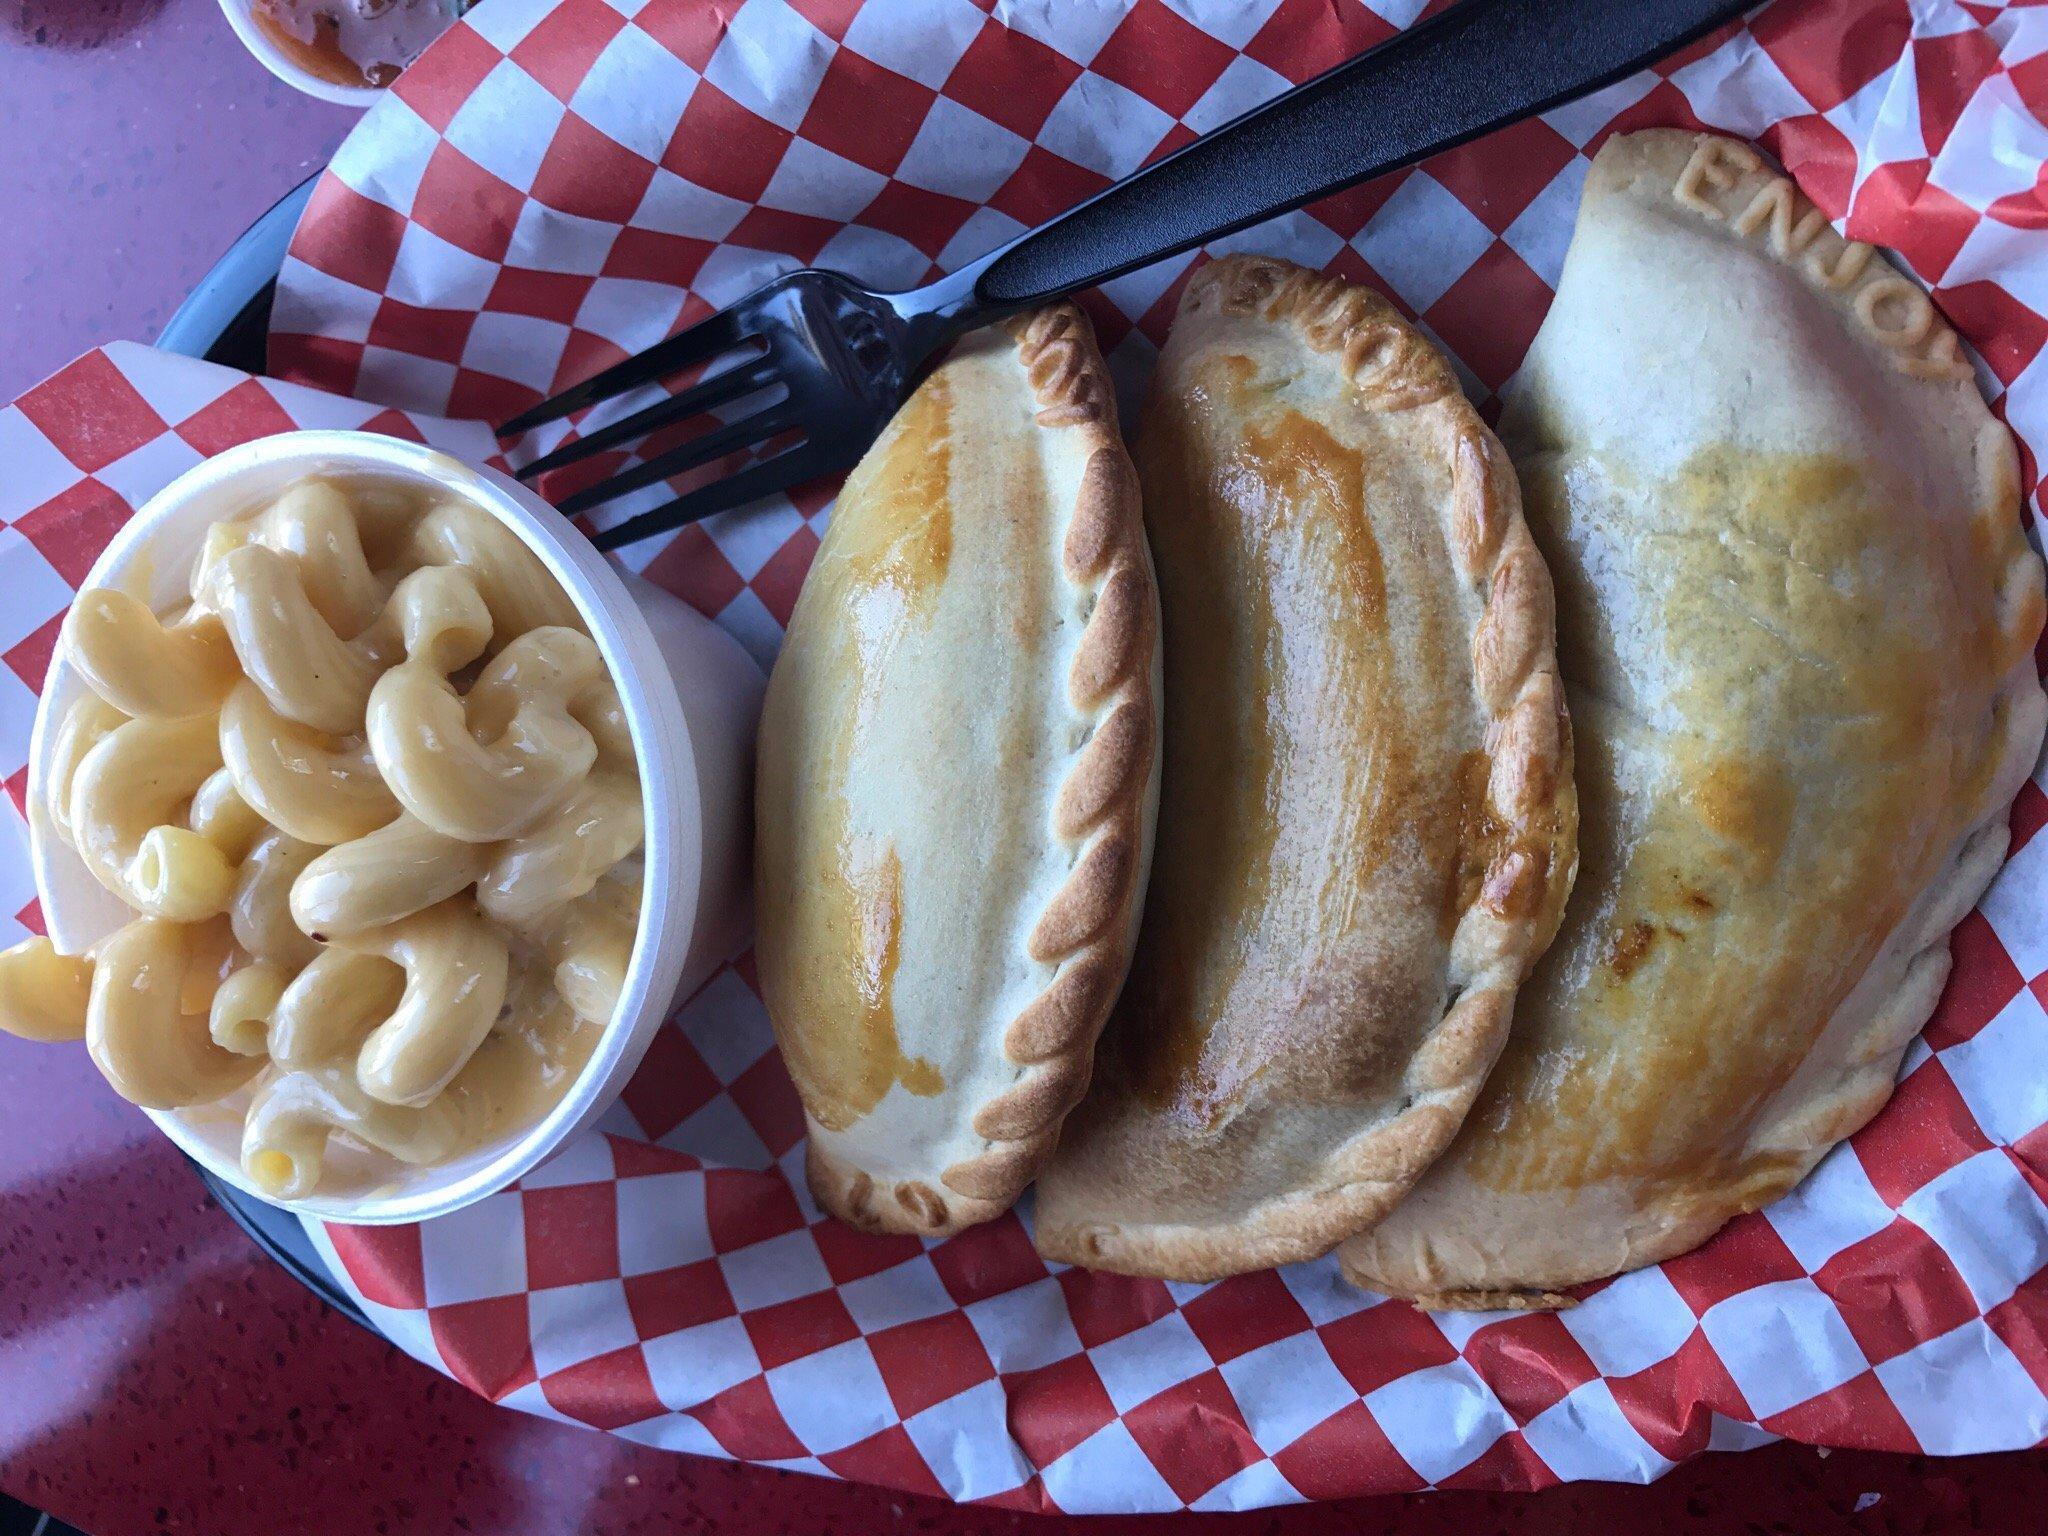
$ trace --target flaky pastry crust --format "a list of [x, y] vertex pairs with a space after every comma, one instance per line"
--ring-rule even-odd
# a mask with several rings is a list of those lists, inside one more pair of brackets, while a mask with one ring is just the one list
[[[2043, 615], [2042, 564], [2022, 536], [2012, 439], [1984, 407], [1956, 337], [1919, 289], [1868, 246], [1848, 241], [1749, 145], [1714, 135], [1655, 130], [1613, 138], [1597, 157], [1556, 307], [1533, 348], [1506, 427], [1564, 593], [1573, 691], [1587, 761], [1652, 765], [1586, 778], [1588, 846], [1618, 845], [1574, 902], [1555, 953], [1527, 990], [1515, 1041], [1460, 1139], [1388, 1222], [1343, 1247], [1344, 1270], [1356, 1283], [1441, 1308], [1560, 1307], [1570, 1286], [1679, 1255], [1790, 1189], [1889, 1100], [1904, 1051], [1932, 1013], [1950, 969], [1949, 935], [1996, 875], [2008, 845], [2007, 806], [2038, 755], [2047, 711], [2032, 652]], [[1605, 552], [1616, 536], [1667, 562], [1637, 588], [1616, 575]], [[1837, 951], [1861, 964], [1821, 991], [1798, 966]], [[1669, 869], [1685, 881], [1665, 917], [1643, 895]], [[1731, 632], [1761, 647], [1724, 675], [1714, 670]], [[1690, 604], [1679, 613], [1621, 630], [1613, 615]], [[1643, 308], [1682, 276], [1691, 308]], [[1625, 811], [1658, 833], [1613, 834]], [[1819, 678], [1789, 709], [1775, 694]], [[1665, 337], [1683, 333], [1691, 351], [1670, 359]]]
[[1044, 972], [1044, 984], [991, 1041], [1011, 1069], [1008, 1084], [972, 1110], [970, 1127], [982, 1146], [927, 1178], [890, 1177], [829, 1150], [814, 1130], [805, 1161], [813, 1194], [828, 1211], [865, 1230], [943, 1236], [1005, 1213], [1054, 1149], [1063, 1120], [1088, 1087], [1095, 1043], [1127, 968], [1149, 861], [1157, 787], [1158, 653], [1157, 599], [1134, 473], [1119, 433], [1111, 383], [1087, 320], [1072, 304], [1056, 304], [1004, 324], [1031, 385], [1037, 428], [1077, 439], [1086, 457], [1077, 492], [1065, 515], [1058, 573], [1079, 597], [1086, 619], [1066, 672], [1067, 699], [1083, 723], [1046, 815], [1071, 862], [1023, 936], [1019, 962]]
[[[1499, 444], [1464, 397], [1446, 359], [1376, 293], [1266, 257], [1229, 257], [1200, 269], [1183, 299], [1182, 318], [1208, 308], [1293, 330], [1311, 355], [1339, 376], [1353, 408], [1396, 420], [1411, 453], [1442, 455], [1448, 464], [1447, 538], [1454, 576], [1478, 596], [1478, 618], [1470, 634], [1471, 682], [1486, 755], [1487, 831], [1474, 874], [1451, 913], [1447, 1002], [1408, 1056], [1397, 1099], [1330, 1150], [1303, 1186], [1247, 1206], [1233, 1206], [1233, 1164], [1196, 1139], [1168, 1142], [1178, 1163], [1198, 1165], [1215, 1155], [1214, 1169], [1176, 1176], [1180, 1183], [1209, 1189], [1197, 1220], [1100, 1215], [1132, 1178], [1124, 1137], [1157, 1143], [1165, 1133], [1095, 1129], [1144, 1123], [1135, 1090], [1105, 1087], [1111, 1102], [1085, 1104], [1040, 1188], [1035, 1236], [1047, 1257], [1120, 1272], [1199, 1280], [1316, 1256], [1384, 1215], [1453, 1137], [1506, 1036], [1517, 984], [1554, 930], [1573, 872], [1575, 811], [1571, 735], [1555, 660], [1551, 582], [1521, 516], [1517, 481]], [[1168, 708], [1204, 708], [1175, 696]]]

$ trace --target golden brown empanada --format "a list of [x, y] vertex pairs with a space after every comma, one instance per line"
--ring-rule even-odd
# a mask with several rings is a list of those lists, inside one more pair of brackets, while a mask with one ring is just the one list
[[1572, 868], [1574, 808], [1548, 577], [1522, 522], [1513, 472], [1439, 353], [1374, 293], [1278, 260], [1230, 257], [1192, 278], [1154, 379], [1138, 455], [1165, 616], [1166, 724], [1159, 852], [1133, 976], [1103, 1044], [1096, 1083], [1040, 1182], [1035, 1237], [1046, 1256], [1090, 1266], [1184, 1279], [1213, 1277], [1320, 1254], [1382, 1215], [1450, 1140], [1503, 1041], [1517, 984], [1554, 929]]
[[1031, 1178], [1086, 1084], [1095, 1037], [1126, 969], [1148, 863], [1157, 784], [1157, 599], [1130, 461], [1120, 441], [1111, 389], [1085, 318], [1061, 304], [966, 338], [911, 398], [848, 480], [803, 588], [771, 680], [761, 727], [757, 798], [758, 962], [763, 993], [808, 1119], [810, 1187], [830, 1212], [867, 1228], [939, 1235], [1002, 1213]]
[[2007, 807], [2042, 744], [2044, 703], [2031, 653], [2043, 616], [2043, 569], [2020, 533], [2014, 444], [1985, 407], [1955, 337], [1921, 291], [1865, 246], [1849, 244], [1746, 144], [1662, 129], [1610, 139], [1594, 161], [1556, 302], [1532, 347], [1504, 431], [1516, 451], [1532, 525], [1558, 582], [1560, 647], [1579, 747], [1582, 870], [1558, 942], [1524, 990], [1509, 1047], [1454, 1147], [1388, 1220], [1343, 1248], [1345, 1270], [1361, 1284], [1439, 1305], [1545, 1304], [1561, 1288], [1670, 1257], [1785, 1191], [1889, 1098], [1902, 1052], [1933, 1009], [1949, 967], [1949, 934], [2002, 863]]

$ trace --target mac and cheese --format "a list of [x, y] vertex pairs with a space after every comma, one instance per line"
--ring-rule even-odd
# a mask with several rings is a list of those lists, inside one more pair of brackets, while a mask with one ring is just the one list
[[382, 779], [367, 742], [359, 738], [334, 738], [296, 724], [273, 710], [255, 685], [243, 681], [230, 692], [217, 723], [220, 750], [238, 794], [268, 823], [306, 842], [325, 846], [363, 836], [390, 821], [399, 807]]
[[74, 660], [94, 691], [112, 707], [133, 717], [176, 718], [215, 712], [236, 676], [236, 656], [217, 617], [195, 610], [167, 626], [146, 605], [128, 593], [100, 588], [79, 593], [67, 625]]
[[197, 921], [222, 911], [236, 876], [220, 848], [174, 819], [220, 765], [219, 733], [211, 716], [197, 715], [178, 719], [136, 718], [120, 724], [95, 743], [78, 764], [69, 786], [67, 818], [76, 850], [97, 880], [139, 912], [180, 921]]
[[81, 592], [60, 642], [91, 689], [56, 726], [38, 816], [136, 916], [82, 955], [65, 955], [38, 937], [0, 955], [0, 1027], [36, 1040], [81, 1039], [121, 1094], [153, 1108], [244, 1102], [243, 1165], [255, 1184], [281, 1199], [305, 1196], [334, 1174], [333, 1142], [406, 1164], [437, 1163], [540, 1117], [573, 1079], [617, 1005], [637, 931], [641, 897], [642, 794], [630, 731], [602, 659], [566, 593], [519, 538], [478, 506], [392, 483], [307, 477], [260, 511], [211, 529], [189, 579], [190, 603], [160, 614], [123, 591]]

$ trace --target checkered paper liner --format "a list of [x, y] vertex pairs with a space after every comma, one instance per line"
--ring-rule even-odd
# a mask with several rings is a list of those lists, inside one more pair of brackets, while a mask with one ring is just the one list
[[[1683, 1258], [1592, 1289], [1565, 1314], [1431, 1316], [1348, 1289], [1327, 1261], [1192, 1287], [1048, 1267], [1032, 1251], [1024, 1211], [940, 1244], [863, 1236], [821, 1217], [802, 1184], [801, 1117], [743, 960], [685, 1005], [605, 1123], [512, 1191], [422, 1228], [310, 1230], [337, 1275], [400, 1346], [498, 1402], [665, 1446], [1022, 1507], [1088, 1511], [1241, 1507], [1425, 1487], [1531, 1488], [1570, 1478], [1651, 1479], [1685, 1456], [1784, 1435], [1823, 1444], [1966, 1453], [2048, 1437], [2048, 1017], [2048, 797], [2030, 783], [2015, 810], [2012, 861], [1957, 935], [1955, 976], [1887, 1111], [1791, 1195]], [[336, 158], [287, 259], [274, 318], [273, 362], [281, 374], [413, 412], [491, 419], [647, 343], [789, 264], [816, 261], [905, 285], [957, 264], [1252, 103], [1386, 36], [1422, 8], [1331, 0], [1019, 0], [987, 10], [969, 0], [487, 0], [408, 72]], [[1444, 341], [1490, 412], [1549, 301], [1590, 150], [1615, 127], [1698, 123], [1761, 139], [1849, 234], [1898, 248], [1980, 354], [1986, 388], [2021, 438], [2031, 517], [2039, 524], [2037, 451], [2048, 444], [2047, 254], [2048, 10], [1884, 0], [1873, 4], [1779, 3], [1654, 73], [1232, 240], [1375, 284]], [[314, 412], [422, 432], [429, 422], [118, 348], [90, 356], [0, 415], [0, 765], [18, 798], [33, 696], [71, 585], [128, 509], [199, 453]], [[714, 520], [630, 557], [768, 657], [777, 643], [830, 501], [822, 489]], [[1125, 390], [1143, 380], [1190, 262], [1126, 276], [1087, 301]], [[0, 899], [34, 917], [24, 860], [0, 856]]]

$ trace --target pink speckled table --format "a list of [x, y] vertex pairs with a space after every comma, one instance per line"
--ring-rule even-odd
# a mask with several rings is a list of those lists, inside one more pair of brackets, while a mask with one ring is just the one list
[[[718, 1530], [756, 1536], [782, 1531], [1076, 1532], [1082, 1523], [958, 1509], [875, 1490], [661, 1453], [490, 1407], [331, 1312], [250, 1246], [167, 1143], [96, 1080], [82, 1052], [40, 1050], [0, 1037], [0, 1488], [104, 1536], [161, 1530], [251, 1536], [477, 1531], [496, 1536]], [[187, 289], [254, 217], [323, 161], [349, 127], [350, 115], [282, 88], [243, 54], [210, 0], [0, 0], [0, 400], [102, 339], [152, 336]], [[1202, 1520], [1202, 1533], [1553, 1533], [1620, 1528], [1689, 1532], [2035, 1532], [2048, 1501], [2048, 1456], [1943, 1462], [1780, 1448], [1695, 1462], [1651, 1490], [1580, 1486], [1524, 1499], [1453, 1494]], [[1187, 1521], [1117, 1521], [1118, 1532], [1181, 1530]]]
[[213, 0], [0, 0], [0, 273], [0, 400], [14, 395], [91, 344], [118, 337], [150, 340], [187, 290], [243, 229], [279, 196], [326, 162], [357, 114], [302, 96], [274, 79], [238, 45]]

